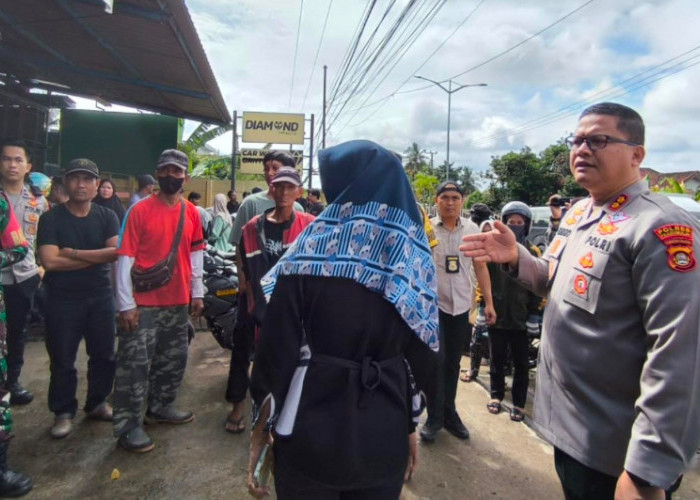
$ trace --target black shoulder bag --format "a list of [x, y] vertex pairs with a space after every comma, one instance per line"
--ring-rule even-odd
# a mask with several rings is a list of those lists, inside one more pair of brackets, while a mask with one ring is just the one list
[[147, 269], [132, 267], [131, 272], [131, 276], [134, 290], [140, 293], [147, 292], [165, 286], [172, 278], [177, 261], [177, 251], [182, 234], [184, 225], [185, 211], [185, 203], [181, 201], [181, 205], [180, 216], [176, 232], [170, 251], [165, 259]]

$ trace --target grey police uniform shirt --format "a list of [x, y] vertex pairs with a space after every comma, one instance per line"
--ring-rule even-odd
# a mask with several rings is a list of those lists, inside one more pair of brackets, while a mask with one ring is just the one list
[[24, 281], [38, 274], [38, 266], [36, 262], [35, 251], [35, 241], [39, 217], [48, 210], [48, 204], [46, 200], [43, 196], [35, 197], [26, 185], [25, 185], [17, 198], [13, 197], [5, 193], [13, 207], [14, 215], [21, 226], [24, 234], [29, 244], [29, 249], [26, 257], [19, 262], [2, 270], [0, 276], [1, 281], [3, 285], [10, 285]]
[[552, 444], [585, 465], [614, 477], [626, 470], [656, 485], [667, 489], [690, 463], [700, 440], [700, 270], [696, 261], [700, 246], [698, 221], [661, 195], [648, 192], [646, 181], [640, 181], [602, 204], [583, 199], [566, 214], [557, 233], [543, 258], [533, 258], [525, 248], [519, 248], [518, 281], [540, 295], [550, 294], [545, 312], [535, 397], [535, 426]]

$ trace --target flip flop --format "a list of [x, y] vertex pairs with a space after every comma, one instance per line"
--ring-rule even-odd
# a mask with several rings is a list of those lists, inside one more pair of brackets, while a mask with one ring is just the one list
[[471, 370], [462, 370], [462, 373], [459, 378], [461, 382], [471, 382], [477, 378], [476, 376], [472, 377], [471, 372]]
[[245, 430], [245, 425], [243, 421], [245, 417], [242, 417], [238, 419], [234, 419], [229, 415], [226, 420], [225, 427], [225, 431], [232, 434], [242, 434]]
[[490, 413], [495, 415], [500, 413], [502, 409], [501, 403], [499, 402], [488, 402], [486, 406], [488, 410]]
[[524, 413], [519, 409], [514, 407], [511, 411], [510, 414], [510, 419], [515, 422], [522, 422], [524, 418]]

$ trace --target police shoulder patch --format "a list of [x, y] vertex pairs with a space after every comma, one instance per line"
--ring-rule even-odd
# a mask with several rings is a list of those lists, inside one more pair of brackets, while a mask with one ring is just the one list
[[680, 272], [687, 272], [693, 270], [697, 267], [697, 262], [694, 255], [693, 240], [693, 228], [689, 226], [680, 224], [667, 224], [654, 230], [655, 235], [666, 247], [666, 251], [668, 256], [667, 263], [672, 270]]

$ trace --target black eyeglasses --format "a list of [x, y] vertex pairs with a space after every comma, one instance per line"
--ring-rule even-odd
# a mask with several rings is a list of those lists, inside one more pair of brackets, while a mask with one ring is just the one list
[[565, 139], [565, 142], [570, 149], [577, 148], [581, 146], [585, 142], [591, 151], [603, 150], [610, 143], [618, 143], [633, 146], [640, 146], [640, 144], [601, 134], [587, 136], [570, 136]]

